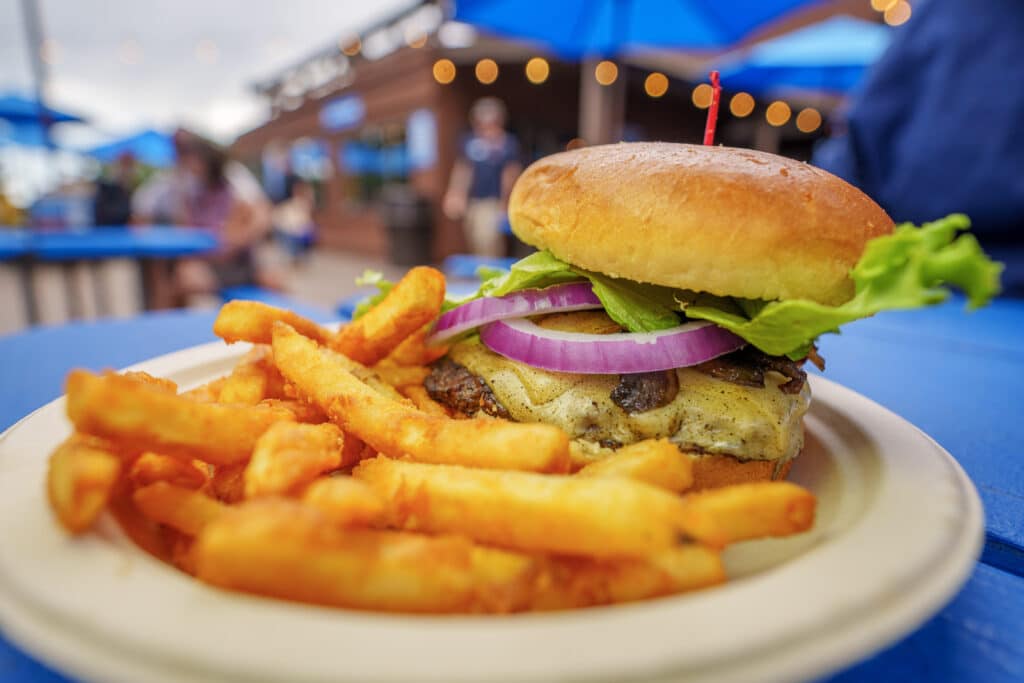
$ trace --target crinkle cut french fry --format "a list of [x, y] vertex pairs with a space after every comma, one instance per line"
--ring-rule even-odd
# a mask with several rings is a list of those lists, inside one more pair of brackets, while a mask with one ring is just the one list
[[584, 467], [577, 472], [577, 476], [619, 476], [645, 482], [673, 492], [682, 492], [693, 484], [693, 469], [691, 459], [681, 453], [677, 446], [666, 439], [651, 439], [622, 447], [612, 455]]
[[377, 454], [361, 440], [351, 433], [345, 433], [344, 438], [339, 469], [348, 468], [367, 457], [373, 457]]
[[210, 403], [218, 402], [219, 398], [220, 392], [227, 380], [227, 377], [221, 377], [193, 388], [180, 394], [182, 397], [201, 402]]
[[195, 538], [169, 527], [162, 527], [163, 532], [168, 550], [168, 562], [180, 570], [193, 576], [196, 572], [195, 553]]
[[376, 525], [384, 522], [385, 504], [377, 493], [365, 483], [348, 476], [335, 475], [318, 478], [307, 486], [301, 497], [303, 503], [318, 510], [333, 523], [344, 526]]
[[379, 457], [361, 462], [352, 475], [370, 484], [387, 503], [392, 521], [399, 526], [431, 533], [458, 533], [484, 543], [521, 550], [597, 556], [645, 556], [676, 544], [679, 536], [678, 522], [684, 503], [676, 496], [646, 484], [623, 478], [586, 478], [507, 471], [485, 470], [448, 465], [432, 465]]
[[[331, 357], [336, 364], [344, 368], [358, 379], [379, 393], [400, 403], [411, 406], [412, 402], [405, 397], [393, 386], [382, 378], [372, 369], [346, 356], [336, 353]], [[291, 386], [294, 394], [294, 385]]]
[[450, 347], [443, 345], [427, 346], [425, 342], [431, 331], [432, 323], [428, 323], [402, 341], [382, 362], [388, 362], [400, 366], [426, 366], [445, 355]]
[[208, 479], [207, 473], [197, 467], [194, 463], [170, 456], [165, 456], [147, 451], [134, 460], [129, 470], [128, 479], [137, 487], [145, 486], [161, 481], [185, 488], [197, 489], [205, 485]]
[[195, 552], [198, 578], [214, 585], [269, 596], [326, 605], [375, 610], [428, 613], [435, 612], [508, 612], [526, 605], [539, 561], [526, 555], [478, 546], [463, 538], [430, 536], [390, 531], [340, 529], [317, 510], [289, 499], [266, 499], [246, 503], [208, 525], [198, 537]]
[[166, 391], [167, 393], [176, 394], [178, 390], [177, 384], [172, 380], [165, 378], [157, 377], [143, 371], [127, 371], [122, 374], [124, 376], [156, 388]]
[[427, 368], [422, 366], [400, 366], [388, 364], [383, 362], [376, 365], [373, 369], [383, 380], [401, 390], [402, 387], [412, 385], [422, 385], [424, 381], [431, 371]]
[[132, 492], [128, 486], [119, 486], [107, 504], [107, 508], [124, 533], [138, 546], [144, 551], [162, 561], [171, 562], [171, 552], [163, 526], [142, 514], [138, 509], [131, 497]]
[[310, 402], [296, 399], [265, 399], [257, 405], [268, 408], [282, 410], [286, 411], [291, 414], [296, 422], [311, 424], [319, 424], [327, 421], [328, 417], [324, 411], [318, 406]]
[[709, 545], [722, 546], [745, 540], [773, 536], [785, 536], [808, 530], [813, 525], [816, 503], [814, 495], [796, 484], [782, 481], [778, 482], [757, 482], [703, 490], [684, 497], [683, 527], [687, 535]]
[[171, 527], [183, 533], [193, 536], [197, 535], [204, 527], [224, 514], [229, 507], [201, 492], [176, 486], [163, 482], [158, 482], [138, 489], [133, 494], [133, 500], [137, 508], [148, 518]]
[[214, 464], [227, 464], [247, 460], [258, 437], [274, 422], [293, 419], [292, 414], [284, 410], [253, 406], [224, 405], [200, 402], [167, 393], [126, 377], [115, 375], [98, 376], [85, 371], [76, 370], [69, 373], [67, 381], [67, 413], [73, 424], [81, 431], [111, 439], [126, 447], [141, 451], [150, 450], [167, 455], [199, 459]]
[[408, 385], [400, 388], [400, 390], [405, 397], [411, 400], [414, 405], [420, 410], [427, 413], [441, 417], [449, 417], [449, 413], [445, 407], [431, 398], [424, 386], [420, 385]]
[[223, 403], [237, 403], [249, 405], [255, 405], [266, 399], [277, 399], [284, 398], [284, 381], [279, 372], [273, 364], [269, 345], [257, 345], [238, 363], [223, 385], [219, 394], [219, 401]]
[[121, 458], [103, 446], [101, 441], [74, 435], [58, 446], [50, 456], [47, 477], [47, 492], [50, 504], [62, 526], [71, 533], [79, 533], [88, 529], [103, 510], [113, 493], [122, 465]]
[[215, 467], [212, 475], [203, 491], [219, 501], [229, 504], [238, 503], [244, 499], [244, 473], [248, 463], [243, 462], [234, 464]]
[[684, 592], [721, 583], [727, 579], [718, 551], [698, 544], [686, 544], [657, 552], [647, 557], [604, 560], [590, 558], [561, 556], [551, 558], [547, 565], [547, 580], [539, 582], [529, 608], [536, 610], [566, 609], [629, 602]]
[[439, 315], [445, 292], [445, 277], [440, 271], [426, 266], [411, 268], [391, 290], [383, 300], [358, 319], [342, 327], [330, 343], [335, 350], [365, 365], [373, 365], [385, 357], [404, 340]]
[[411, 406], [413, 404], [401, 394], [396, 387], [386, 381], [374, 371], [341, 354], [334, 354], [333, 358], [351, 374], [378, 393], [400, 403]]
[[244, 475], [246, 498], [271, 495], [286, 495], [297, 491], [320, 475], [340, 466], [344, 435], [338, 427], [329, 423], [318, 425], [287, 423], [282, 422], [271, 426], [257, 441]]
[[382, 453], [399, 456], [406, 454], [417, 460], [501, 469], [516, 469], [549, 472], [564, 471], [568, 465], [568, 436], [552, 425], [516, 423], [487, 418], [455, 420], [428, 414], [390, 399], [373, 390], [348, 371], [335, 353], [318, 345], [285, 325], [276, 325], [273, 344], [275, 361], [284, 376], [304, 394], [320, 405], [334, 422]]
[[222, 306], [214, 323], [213, 332], [228, 343], [243, 341], [259, 344], [270, 343], [273, 324], [278, 321], [286, 323], [301, 333], [322, 343], [326, 343], [333, 335], [329, 330], [291, 311], [268, 305], [260, 302], [244, 300], [232, 300]]

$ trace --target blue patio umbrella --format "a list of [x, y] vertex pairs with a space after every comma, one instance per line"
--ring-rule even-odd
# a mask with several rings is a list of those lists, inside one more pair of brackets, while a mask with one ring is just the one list
[[888, 47], [891, 37], [891, 30], [882, 25], [841, 15], [758, 44], [743, 53], [724, 57], [718, 65], [723, 86], [733, 90], [745, 90], [756, 94], [785, 89], [795, 89], [837, 93], [845, 93], [858, 84], [869, 66], [875, 62]]
[[0, 146], [10, 145], [22, 147], [47, 147], [51, 146], [50, 140], [37, 121], [24, 121], [14, 122], [0, 118]]
[[457, 0], [455, 18], [500, 36], [538, 41], [561, 57], [568, 59], [602, 56], [613, 56], [641, 48], [720, 49], [734, 44], [756, 29], [791, 11], [821, 0], [546, 0]]
[[[19, 95], [14, 93], [7, 93], [0, 96], [0, 118], [12, 123], [25, 124], [39, 121], [40, 115], [40, 108], [36, 99]], [[44, 107], [42, 112], [49, 123], [72, 122], [83, 122], [83, 118], [74, 114], [49, 107]]]
[[112, 162], [122, 155], [129, 154], [133, 156], [142, 163], [157, 167], [164, 167], [172, 165], [175, 160], [175, 151], [171, 135], [155, 130], [144, 130], [135, 134], [90, 149], [86, 153], [100, 161], [107, 163]]
[[25, 147], [35, 147], [50, 148], [54, 147], [50, 134], [50, 129], [53, 124], [62, 123], [85, 122], [83, 118], [78, 115], [48, 107], [40, 108], [36, 99], [19, 95], [15, 93], [0, 94], [0, 145], [13, 145]]

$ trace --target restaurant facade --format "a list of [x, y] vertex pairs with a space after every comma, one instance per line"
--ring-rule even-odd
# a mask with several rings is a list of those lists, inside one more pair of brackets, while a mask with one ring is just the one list
[[[440, 209], [449, 176], [469, 127], [468, 112], [478, 98], [491, 95], [503, 101], [509, 112], [509, 129], [518, 139], [524, 164], [545, 155], [590, 142], [580, 138], [581, 74], [584, 81], [594, 73], [595, 62], [573, 63], [559, 61], [521, 44], [479, 35], [456, 48], [445, 44], [436, 24], [422, 33], [410, 32], [405, 15], [342, 41], [260, 87], [271, 103], [273, 115], [265, 124], [238, 137], [231, 152], [268, 181], [289, 171], [311, 176], [317, 188], [318, 244], [401, 261], [436, 261], [467, 250], [459, 223], [446, 217]], [[617, 64], [613, 88], [618, 89], [621, 139], [700, 142], [707, 114], [693, 89], [698, 84], [680, 73], [698, 71], [686, 57]], [[796, 157], [809, 157], [812, 142], [818, 135], [764, 125], [763, 104], [758, 102], [745, 117], [730, 116], [724, 105], [717, 140], [725, 144], [781, 149]], [[296, 74], [327, 59], [335, 68], [323, 82], [295, 87]], [[384, 55], [370, 54], [373, 38], [383, 32], [391, 37], [394, 47]], [[653, 87], [648, 78], [656, 71], [664, 77], [664, 88]]]

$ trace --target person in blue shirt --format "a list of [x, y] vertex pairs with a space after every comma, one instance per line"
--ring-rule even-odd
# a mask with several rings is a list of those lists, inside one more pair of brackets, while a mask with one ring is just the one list
[[475, 255], [494, 258], [505, 256], [505, 236], [501, 230], [512, 185], [522, 169], [519, 157], [519, 146], [516, 138], [505, 130], [506, 112], [504, 104], [494, 97], [479, 99], [470, 110], [472, 133], [462, 142], [460, 156], [454, 165], [442, 208], [449, 218], [463, 221], [465, 236], [470, 249]]
[[895, 32], [891, 45], [851, 101], [843, 135], [823, 142], [816, 150], [813, 163], [853, 183], [875, 199], [895, 221], [921, 223], [956, 212], [966, 213], [972, 220], [974, 232], [991, 256], [1005, 262], [1004, 285], [1005, 293], [1024, 297], [1024, 3], [1019, 0], [924, 0], [913, 4], [913, 17]]

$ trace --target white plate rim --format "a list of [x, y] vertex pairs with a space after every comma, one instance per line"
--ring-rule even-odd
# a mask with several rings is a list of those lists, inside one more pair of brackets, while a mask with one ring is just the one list
[[[823, 547], [765, 574], [707, 592], [611, 609], [491, 620], [484, 626], [479, 618], [407, 618], [311, 608], [218, 592], [200, 585], [144, 557], [136, 558], [144, 573], [161, 573], [198, 607], [229, 606], [233, 613], [286, 618], [289, 626], [304, 622], [336, 637], [355, 629], [386, 639], [396, 651], [442, 667], [462, 663], [454, 669], [394, 666], [398, 657], [386, 661], [384, 669], [358, 668], [349, 657], [342, 672], [355, 680], [407, 680], [414, 674], [422, 680], [473, 680], [486, 673], [491, 680], [616, 679], [630, 673], [649, 680], [670, 680], [685, 673], [688, 680], [746, 680], [755, 672], [759, 680], [794, 680], [815, 677], [857, 660], [905, 634], [940, 609], [967, 579], [980, 553], [984, 532], [981, 504], [973, 485], [950, 455], [917, 428], [864, 397], [821, 377], [812, 377], [816, 409], [831, 408], [872, 435], [895, 440], [906, 450], [899, 459], [883, 455], [885, 476], [868, 520]], [[279, 651], [238, 668], [238, 646], [228, 655], [207, 652], [201, 663], [181, 657], [181, 641], [165, 652], [151, 650], [156, 633], [129, 633], [127, 639], [97, 636], [96, 625], [84, 636], [81, 606], [77, 615], [55, 596], [28, 596], [12, 574], [18, 572], [17, 557], [0, 546], [0, 627], [21, 646], [71, 671], [104, 680], [133, 680], [138, 671], [148, 671], [147, 680], [175, 680], [159, 676], [187, 668], [196, 679], [231, 680], [275, 679], [285, 672], [291, 680], [336, 680], [339, 672], [328, 660], [308, 670], [283, 669]], [[882, 563], [869, 578], [885, 577], [884, 612], [866, 616], [863, 585], [827, 583], [828, 594], [815, 605], [764, 599], [799, 580], [805, 593], [822, 589], [808, 582], [806, 563], [854, 541], [877, 540], [883, 522], [894, 523], [900, 533], [934, 532], [877, 547]], [[744, 630], [740, 647], [714, 656], [691, 641], [659, 647], [609, 654], [608, 646], [628, 632], [683, 624], [728, 608], [757, 609], [746, 615], [752, 622], [785, 608], [791, 633], [766, 639]], [[170, 376], [229, 363], [246, 349], [214, 342], [158, 357], [131, 367]], [[483, 662], [452, 657], [451, 644], [462, 639], [461, 646], [495, 657], [494, 639], [515, 643], [536, 657], [530, 663], [516, 649], [506, 660]], [[106, 567], [125, 558], [98, 539], [67, 541], [54, 529], [50, 540], [80, 557], [83, 546]], [[61, 398], [16, 423], [0, 437], [0, 472], [4, 472], [5, 445], [20, 430], [55, 419], [63, 412]], [[909, 519], [892, 514], [901, 508], [897, 497], [907, 494], [908, 476], [935, 495]], [[597, 645], [587, 652], [550, 650], [553, 644], [579, 642], [581, 634]], [[128, 657], [124, 644], [133, 637], [149, 638], [149, 646]], [[895, 548], [920, 555], [910, 569], [892, 555]], [[831, 603], [825, 613], [845, 616], [823, 630], [821, 602]], [[425, 635], [442, 631], [450, 649]], [[703, 628], [685, 633], [699, 641]], [[394, 647], [396, 638], [409, 640], [407, 647]], [[835, 557], [820, 566], [838, 567]], [[350, 657], [357, 646], [346, 639]]]

